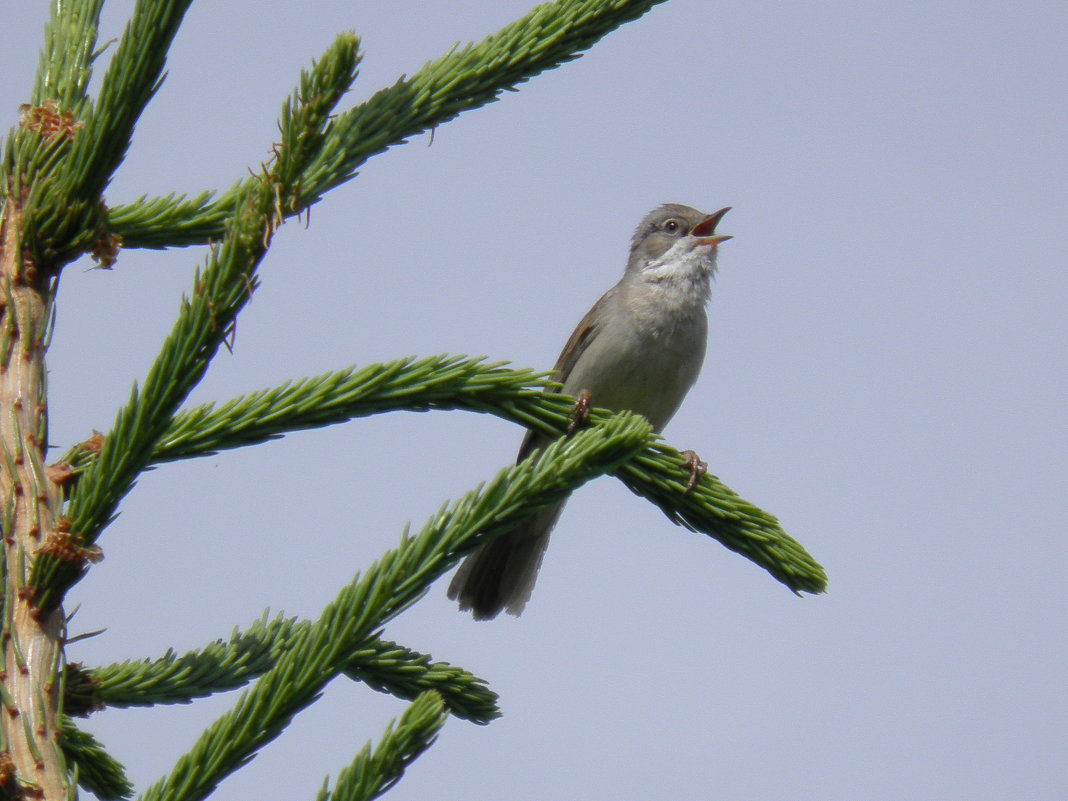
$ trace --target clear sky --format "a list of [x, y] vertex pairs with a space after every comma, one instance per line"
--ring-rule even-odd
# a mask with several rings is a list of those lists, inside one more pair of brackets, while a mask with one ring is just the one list
[[[1068, 3], [816, 3], [671, 1], [606, 38], [587, 55], [458, 120], [379, 157], [313, 210], [310, 226], [287, 224], [262, 269], [263, 286], [239, 322], [234, 355], [223, 352], [191, 402], [221, 399], [295, 377], [412, 354], [471, 353], [547, 370], [581, 314], [621, 273], [632, 228], [650, 208], [670, 200], [712, 210], [731, 204], [710, 315], [709, 353], [698, 384], [664, 435], [675, 446], [698, 450], [727, 485], [768, 510], [827, 567], [828, 594], [798, 599], [744, 559], [676, 526], [609, 478], [585, 487], [566, 508], [525, 616], [475, 624], [444, 598], [445, 583], [386, 630], [389, 637], [484, 676], [501, 695], [504, 718], [484, 728], [453, 719], [389, 797], [454, 799], [1027, 800], [1068, 798], [1068, 696], [1065, 691], [1066, 530], [1066, 221], [1068, 217]], [[387, 415], [156, 471], [144, 478], [100, 543], [107, 557], [71, 594], [72, 634], [107, 626], [107, 633], [71, 648], [71, 658], [93, 664], [198, 647], [271, 609], [313, 618], [341, 585], [439, 507], [512, 461], [522, 431], [488, 416], [439, 413]], [[480, 39], [530, 8], [524, 0], [285, 2], [196, 3], [108, 200], [227, 187], [267, 157], [279, 106], [304, 68], [345, 28], [362, 35], [366, 58], [351, 104], [460, 42]], [[124, 253], [111, 273], [74, 265], [65, 273], [50, 367], [52, 440], [62, 448], [110, 425], [115, 409], [146, 370], [204, 251]], [[399, 701], [340, 680], [292, 729], [219, 790], [217, 799], [308, 798], [404, 708]], [[233, 696], [185, 707], [101, 713], [87, 724], [124, 763], [141, 790], [161, 775]], [[47, 9], [39, 2], [5, 13], [0, 109], [7, 127], [28, 95]], [[117, 37], [132, 3], [112, 3], [100, 39]]]

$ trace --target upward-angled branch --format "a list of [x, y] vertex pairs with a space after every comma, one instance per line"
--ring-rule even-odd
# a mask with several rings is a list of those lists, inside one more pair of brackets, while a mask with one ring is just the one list
[[197, 801], [211, 791], [222, 778], [245, 762], [280, 732], [292, 717], [315, 699], [329, 681], [344, 669], [346, 657], [361, 640], [422, 597], [432, 582], [457, 563], [457, 559], [527, 515], [630, 457], [652, 434], [650, 425], [640, 416], [622, 412], [603, 424], [551, 445], [540, 460], [528, 460], [501, 472], [494, 480], [434, 515], [417, 536], [402, 535], [401, 543], [343, 589], [313, 625], [295, 632], [290, 648], [251, 689], [242, 694], [232, 710], [210, 726], [167, 778], [147, 789], [142, 801]]
[[7, 176], [25, 184], [25, 195], [21, 200], [26, 225], [23, 245], [39, 266], [55, 272], [108, 237], [102, 194], [127, 152], [137, 120], [160, 85], [168, 48], [192, 0], [139, 0], [105, 73], [97, 101], [91, 112], [85, 94], [95, 47], [100, 0], [55, 0], [35, 89], [36, 113], [60, 119], [67, 130], [63, 136], [44, 136], [38, 144], [26, 135], [20, 135], [13, 164], [6, 165]]
[[[177, 320], [141, 388], [135, 387], [127, 405], [119, 412], [113, 429], [105, 439], [98, 458], [82, 479], [80, 491], [68, 506], [66, 524], [83, 544], [93, 543], [141, 472], [149, 463], [157, 442], [167, 428], [173, 414], [203, 374], [257, 285], [256, 271], [281, 220], [283, 208], [289, 207], [298, 189], [291, 178], [316, 149], [306, 144], [320, 139], [330, 109], [354, 78], [357, 58], [355, 37], [341, 36], [302, 81], [302, 87], [283, 108], [282, 141], [278, 158], [245, 186], [242, 198], [221, 245], [210, 254], [207, 267], [195, 275], [191, 297], [183, 300]], [[34, 564], [31, 578], [33, 603], [40, 609], [49, 609], [60, 601], [67, 588], [80, 577], [79, 566], [45, 554]]]
[[107, 753], [97, 740], [91, 735], [77, 728], [69, 716], [63, 715], [61, 720], [62, 736], [62, 745], [69, 767], [77, 770], [77, 780], [80, 787], [91, 792], [101, 801], [117, 801], [131, 797], [133, 793], [133, 788], [121, 764]]
[[101, 194], [128, 151], [134, 128], [144, 109], [162, 83], [163, 71], [170, 45], [180, 26], [185, 14], [193, 0], [138, 0], [105, 73], [92, 115], [66, 166], [66, 171], [72, 197], [96, 198]]
[[[417, 73], [375, 93], [368, 101], [338, 116], [328, 130], [316, 159], [308, 163], [299, 182], [301, 190], [297, 203], [285, 213], [294, 216], [318, 200], [328, 190], [352, 178], [367, 159], [418, 134], [449, 121], [466, 110], [482, 106], [538, 74], [573, 59], [617, 27], [635, 19], [663, 0], [561, 0], [544, 4], [479, 43], [459, 48], [424, 66]], [[240, 182], [214, 201], [210, 192], [191, 199], [179, 196], [153, 199], [142, 198], [131, 204], [113, 207], [109, 215], [110, 230], [121, 236], [126, 247], [163, 248], [219, 240], [244, 182]]]
[[323, 789], [318, 795], [316, 801], [371, 801], [387, 791], [397, 783], [410, 763], [421, 753], [432, 744], [446, 719], [440, 698], [434, 692], [425, 692], [415, 699], [398, 721], [390, 724], [378, 746], [373, 751], [368, 743], [351, 764], [341, 771], [332, 790]]
[[88, 107], [87, 87], [92, 73], [92, 65], [97, 38], [97, 29], [104, 0], [52, 0], [52, 13], [45, 30], [45, 43], [41, 56], [31, 101], [34, 106], [53, 101], [82, 119]]

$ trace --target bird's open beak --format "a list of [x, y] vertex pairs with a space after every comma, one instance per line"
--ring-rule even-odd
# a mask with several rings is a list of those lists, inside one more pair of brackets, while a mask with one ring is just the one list
[[696, 225], [691, 231], [691, 235], [697, 238], [700, 245], [717, 245], [721, 242], [731, 239], [731, 235], [716, 235], [715, 229], [722, 218], [732, 207], [726, 207], [711, 215]]

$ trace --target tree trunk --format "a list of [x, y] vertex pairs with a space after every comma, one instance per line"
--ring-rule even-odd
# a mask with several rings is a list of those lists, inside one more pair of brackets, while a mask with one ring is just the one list
[[46, 376], [44, 356], [49, 309], [49, 281], [38, 267], [26, 261], [21, 241], [22, 221], [17, 199], [8, 197], [0, 218], [0, 474], [0, 518], [4, 541], [3, 696], [4, 713], [0, 717], [4, 741], [0, 759], [0, 793], [9, 797], [27, 797], [59, 801], [67, 796], [66, 774], [58, 740], [58, 719], [62, 688], [64, 616], [61, 608], [41, 611], [34, 606], [35, 592], [26, 585], [32, 564], [42, 546], [53, 552], [78, 553], [64, 544], [71, 536], [56, 530], [59, 489], [44, 470], [47, 442]]

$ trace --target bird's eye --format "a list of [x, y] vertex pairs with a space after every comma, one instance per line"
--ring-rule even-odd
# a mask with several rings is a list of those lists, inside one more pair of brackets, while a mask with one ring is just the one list
[[675, 233], [681, 228], [681, 224], [678, 220], [674, 219], [668, 219], [663, 225], [664, 230], [670, 233]]

